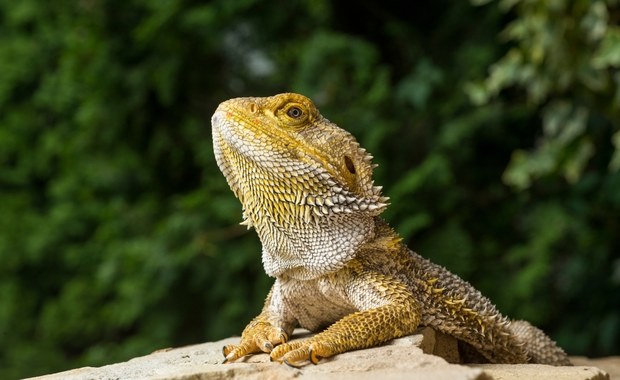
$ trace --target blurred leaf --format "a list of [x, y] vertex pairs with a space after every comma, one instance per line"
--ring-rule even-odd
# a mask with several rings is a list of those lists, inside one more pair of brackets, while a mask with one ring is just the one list
[[96, 366], [149, 353], [159, 348], [197, 343], [237, 334], [259, 310], [273, 280], [263, 273], [258, 236], [239, 225], [241, 209], [214, 162], [209, 120], [218, 103], [228, 98], [298, 91], [313, 98], [323, 115], [351, 132], [376, 158], [375, 178], [392, 202], [383, 217], [400, 231], [411, 248], [463, 275], [511, 317], [535, 320], [572, 354], [607, 355], [617, 352], [620, 293], [617, 258], [620, 205], [620, 98], [618, 1], [602, 0], [427, 2], [412, 13], [407, 3], [305, 1], [274, 4], [255, 0], [58, 2], [24, 1], [0, 3], [0, 308], [0, 378], [22, 378], [80, 366]]
[[404, 78], [396, 89], [396, 97], [404, 103], [409, 103], [415, 108], [421, 108], [425, 107], [433, 90], [442, 80], [442, 72], [430, 62], [426, 60], [421, 60], [416, 66], [413, 72]]

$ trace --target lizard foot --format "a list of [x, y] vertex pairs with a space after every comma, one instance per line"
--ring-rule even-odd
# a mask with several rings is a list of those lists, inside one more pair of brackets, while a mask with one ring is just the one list
[[265, 322], [256, 322], [247, 326], [242, 335], [240, 345], [227, 345], [223, 347], [222, 351], [225, 358], [224, 363], [229, 362], [250, 354], [262, 352], [272, 352], [275, 346], [284, 343], [288, 340], [288, 334], [282, 329]]
[[317, 365], [321, 358], [332, 356], [332, 355], [336, 354], [329, 349], [329, 345], [324, 344], [319, 340], [310, 338], [283, 344], [275, 348], [271, 351], [270, 358], [273, 361], [282, 362], [292, 367], [298, 368], [309, 362]]

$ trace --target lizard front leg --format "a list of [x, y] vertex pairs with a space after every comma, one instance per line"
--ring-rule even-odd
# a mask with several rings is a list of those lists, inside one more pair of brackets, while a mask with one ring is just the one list
[[287, 342], [295, 326], [296, 322], [292, 317], [286, 315], [279, 301], [279, 297], [274, 295], [274, 288], [277, 294], [278, 280], [276, 282], [267, 296], [265, 304], [261, 313], [250, 322], [243, 331], [241, 337], [240, 345], [228, 345], [223, 347], [223, 353], [225, 357], [224, 363], [235, 360], [244, 356], [255, 353], [266, 352], [271, 352], [275, 346]]
[[353, 350], [371, 347], [399, 337], [413, 333], [420, 322], [420, 312], [418, 303], [404, 284], [394, 278], [373, 272], [364, 272], [352, 275], [347, 291], [349, 301], [357, 307], [360, 311], [348, 315], [337, 321], [324, 331], [310, 338], [283, 344], [275, 348], [270, 355], [272, 360], [280, 361], [292, 366], [299, 366], [308, 360], [316, 365], [321, 358], [330, 357], [337, 354]]

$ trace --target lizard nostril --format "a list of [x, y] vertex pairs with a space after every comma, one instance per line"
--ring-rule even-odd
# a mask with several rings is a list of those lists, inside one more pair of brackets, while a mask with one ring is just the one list
[[249, 111], [254, 114], [258, 112], [258, 107], [256, 103], [255, 102], [251, 102], [248, 107]]

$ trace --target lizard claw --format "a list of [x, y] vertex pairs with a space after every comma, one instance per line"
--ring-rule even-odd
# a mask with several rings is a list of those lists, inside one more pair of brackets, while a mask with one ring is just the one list
[[289, 338], [288, 334], [282, 329], [281, 328], [280, 335], [280, 342], [283, 343], [288, 342]]
[[315, 353], [312, 348], [312, 346], [310, 346], [309, 351], [309, 356], [308, 360], [313, 364], [316, 365], [320, 361], [321, 357], [315, 354]]
[[222, 364], [228, 363], [230, 359], [231, 354], [234, 350], [237, 347], [234, 345], [226, 345], [222, 347], [222, 353], [225, 358]]
[[284, 359], [283, 362], [290, 367], [295, 368], [297, 369], [302, 367], [302, 365], [297, 363], [290, 362], [288, 359]]

